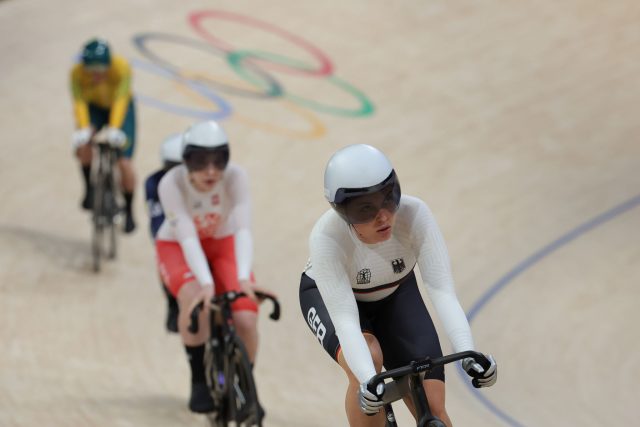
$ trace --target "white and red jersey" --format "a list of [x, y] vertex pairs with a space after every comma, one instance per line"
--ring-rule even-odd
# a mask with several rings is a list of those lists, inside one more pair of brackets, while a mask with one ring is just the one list
[[172, 241], [179, 242], [188, 265], [202, 287], [214, 284], [209, 266], [200, 241], [204, 239], [220, 239], [234, 235], [235, 255], [237, 266], [238, 280], [246, 280], [250, 279], [253, 251], [253, 244], [251, 232], [251, 207], [248, 177], [243, 168], [233, 163], [229, 163], [224, 172], [221, 180], [209, 191], [203, 192], [199, 191], [190, 183], [188, 170], [185, 165], [175, 167], [165, 174], [158, 187], [159, 198], [165, 213], [165, 219], [156, 236], [157, 241]]
[[334, 325], [347, 363], [358, 379], [363, 383], [376, 373], [366, 342], [361, 332], [356, 300], [368, 302], [381, 300], [395, 291], [402, 281], [417, 265], [425, 285], [426, 291], [456, 352], [474, 349], [470, 328], [466, 316], [456, 296], [447, 249], [439, 228], [428, 206], [422, 200], [403, 194], [396, 215], [391, 237], [386, 241], [375, 244], [366, 244], [359, 239], [352, 228], [333, 210], [327, 211], [316, 223], [310, 235], [310, 261], [305, 271], [307, 275], [315, 281]]

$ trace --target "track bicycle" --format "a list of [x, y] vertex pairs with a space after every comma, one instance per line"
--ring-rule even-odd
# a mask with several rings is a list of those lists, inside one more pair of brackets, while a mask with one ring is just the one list
[[[215, 404], [216, 412], [206, 415], [212, 427], [243, 426], [262, 426], [263, 411], [259, 404], [256, 386], [247, 352], [243, 343], [236, 333], [232, 318], [231, 303], [246, 294], [242, 292], [231, 291], [213, 297], [210, 304], [211, 311], [209, 317], [211, 334], [206, 343], [204, 360], [206, 381]], [[255, 290], [256, 297], [261, 301], [268, 299], [272, 302], [273, 309], [269, 317], [274, 320], [278, 320], [280, 316], [280, 306], [278, 300], [272, 295]], [[190, 333], [198, 333], [198, 315], [203, 308], [202, 303], [193, 310], [189, 327]]]
[[[391, 403], [401, 399], [406, 396], [410, 397], [416, 409], [417, 427], [445, 427], [445, 424], [431, 413], [423, 384], [424, 377], [435, 367], [440, 366], [456, 361], [471, 357], [486, 370], [491, 365], [488, 359], [481, 353], [473, 351], [466, 351], [436, 358], [427, 357], [423, 359], [414, 361], [405, 366], [383, 372], [374, 376], [367, 384], [367, 389], [382, 399], [386, 416], [386, 427], [397, 427]], [[389, 382], [384, 381], [391, 378]]]
[[118, 156], [118, 149], [107, 142], [105, 129], [95, 133], [92, 139], [94, 150], [91, 173], [91, 180], [93, 189], [92, 212], [92, 245], [93, 267], [94, 272], [100, 271], [102, 258], [115, 259], [117, 250], [117, 239], [116, 224], [119, 218], [120, 210], [118, 203], [118, 193], [115, 164]]

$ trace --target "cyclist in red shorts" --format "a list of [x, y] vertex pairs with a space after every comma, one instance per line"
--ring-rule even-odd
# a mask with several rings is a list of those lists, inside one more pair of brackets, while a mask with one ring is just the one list
[[197, 334], [191, 334], [188, 330], [190, 315], [195, 306], [201, 302], [208, 304], [215, 293], [231, 290], [245, 291], [249, 296], [235, 301], [232, 306], [235, 327], [247, 349], [252, 364], [255, 359], [258, 341], [257, 330], [257, 305], [253, 291], [252, 273], [253, 241], [250, 225], [251, 219], [251, 207], [248, 177], [244, 169], [229, 160], [228, 136], [214, 120], [195, 123], [182, 136], [182, 155], [184, 163], [168, 171], [160, 182], [158, 192], [166, 218], [156, 236], [156, 247], [159, 269], [165, 284], [178, 301], [179, 308], [178, 329], [186, 349], [192, 373], [191, 394], [188, 407], [194, 412], [207, 413], [215, 409], [206, 384], [203, 362], [205, 340], [209, 334], [207, 317], [208, 310], [202, 310], [199, 321], [200, 327]]

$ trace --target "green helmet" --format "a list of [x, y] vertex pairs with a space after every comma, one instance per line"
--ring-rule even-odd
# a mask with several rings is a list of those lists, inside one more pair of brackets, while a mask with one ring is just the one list
[[104, 40], [96, 38], [91, 40], [85, 44], [81, 55], [82, 63], [86, 66], [109, 66], [111, 63], [111, 58], [110, 49], [108, 43]]

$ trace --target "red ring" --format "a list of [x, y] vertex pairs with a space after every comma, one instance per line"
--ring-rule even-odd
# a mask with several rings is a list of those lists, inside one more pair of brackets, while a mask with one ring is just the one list
[[280, 36], [305, 50], [313, 56], [319, 63], [320, 67], [316, 69], [304, 69], [273, 63], [263, 60], [255, 60], [262, 64], [267, 68], [276, 69], [290, 73], [317, 76], [330, 76], [333, 72], [333, 65], [329, 57], [318, 48], [301, 38], [285, 31], [268, 23], [245, 16], [228, 12], [216, 10], [210, 10], [208, 11], [200, 11], [194, 12], [189, 15], [189, 23], [198, 34], [214, 46], [227, 52], [234, 50], [233, 46], [222, 40], [211, 35], [201, 24], [202, 18], [213, 18], [229, 20], [255, 27]]

